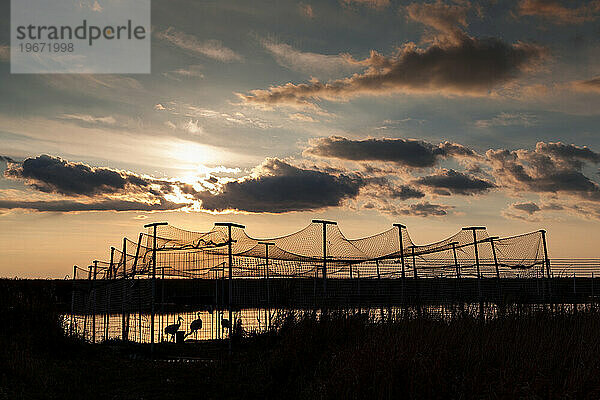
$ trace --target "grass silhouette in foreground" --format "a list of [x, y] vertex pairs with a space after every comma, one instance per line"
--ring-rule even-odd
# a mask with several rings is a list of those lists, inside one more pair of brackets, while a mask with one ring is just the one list
[[523, 308], [509, 310], [506, 317], [483, 322], [466, 315], [444, 322], [425, 316], [376, 324], [364, 316], [333, 312], [325, 319], [309, 315], [290, 314], [279, 321], [271, 332], [260, 335], [237, 335], [234, 356], [227, 358], [227, 343], [210, 343], [162, 344], [157, 346], [157, 356], [162, 357], [187, 355], [210, 358], [213, 362], [175, 363], [152, 361], [145, 357], [147, 346], [110, 342], [94, 345], [64, 336], [60, 314], [53, 308], [53, 292], [0, 280], [0, 398], [110, 398], [125, 399], [208, 398], [440, 398], [598, 398], [600, 394], [600, 313], [592, 310], [576, 312], [536, 312]]

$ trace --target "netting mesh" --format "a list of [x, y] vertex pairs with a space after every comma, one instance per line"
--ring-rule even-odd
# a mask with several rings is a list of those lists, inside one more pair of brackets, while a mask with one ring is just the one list
[[[167, 225], [153, 226], [134, 240], [124, 239], [119, 248], [111, 248], [110, 261], [95, 261], [86, 269], [75, 269], [71, 328], [91, 340], [118, 338], [142, 342], [173, 339], [165, 333], [166, 326], [179, 323], [183, 329], [198, 318], [210, 325], [201, 331], [189, 329], [189, 338], [216, 339], [226, 337], [232, 328], [228, 318], [231, 309], [234, 324], [241, 320], [247, 329], [265, 329], [278, 309], [318, 307], [331, 303], [365, 307], [389, 307], [418, 302], [454, 301], [472, 296], [480, 299], [489, 292], [497, 299], [501, 291], [498, 284], [479, 283], [484, 278], [540, 278], [551, 274], [545, 252], [544, 232], [540, 231], [504, 238], [491, 237], [484, 228], [466, 228], [441, 241], [425, 245], [416, 245], [404, 226], [395, 226], [379, 234], [357, 239], [347, 239], [336, 224], [317, 221], [294, 233], [285, 236], [263, 239], [251, 238], [241, 226], [217, 225], [207, 232], [194, 232]], [[469, 278], [460, 287], [417, 278]], [[467, 281], [478, 281], [477, 287]]]

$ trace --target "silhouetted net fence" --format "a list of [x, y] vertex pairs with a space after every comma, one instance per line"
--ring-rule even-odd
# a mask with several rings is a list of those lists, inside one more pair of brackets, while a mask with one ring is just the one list
[[[575, 303], [581, 296], [594, 298], [594, 281], [583, 277], [599, 265], [594, 260], [577, 264], [581, 271], [564, 265], [569, 260], [559, 260], [551, 266], [548, 258], [544, 230], [503, 238], [491, 237], [483, 227], [465, 228], [447, 239], [427, 245], [415, 245], [405, 227], [399, 224], [382, 233], [359, 239], [347, 239], [334, 222], [315, 221], [298, 232], [277, 238], [257, 239], [248, 236], [242, 226], [231, 224], [217, 225], [209, 232], [192, 232], [166, 225], [151, 227], [134, 241], [125, 238], [119, 249], [112, 247], [109, 262], [96, 261], [86, 269], [75, 268], [70, 330], [92, 341], [118, 338], [139, 342], [152, 342], [175, 339], [171, 333], [179, 330], [185, 332], [184, 338], [201, 340], [226, 338], [231, 330], [262, 331], [269, 328], [280, 312], [299, 309], [320, 312], [334, 307], [372, 313], [382, 317], [418, 310], [443, 313], [461, 307], [492, 305], [493, 310], [511, 303], [549, 304], [553, 297]], [[576, 276], [573, 297], [571, 280], [552, 279], [558, 270], [560, 276], [565, 270], [576, 271], [580, 277], [578, 295]]]

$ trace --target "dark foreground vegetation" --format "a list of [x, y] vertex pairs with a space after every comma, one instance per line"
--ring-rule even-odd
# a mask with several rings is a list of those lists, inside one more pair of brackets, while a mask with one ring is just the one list
[[157, 346], [157, 361], [150, 360], [147, 346], [110, 342], [94, 345], [66, 336], [53, 289], [0, 280], [0, 399], [41, 398], [69, 399], [264, 398], [461, 398], [600, 398], [600, 312], [591, 309], [575, 312], [534, 311], [524, 308], [509, 310], [504, 317], [483, 321], [464, 315], [445, 322], [426, 315], [376, 324], [363, 315], [333, 312], [326, 318], [318, 319], [310, 315], [290, 315], [280, 320], [270, 333], [256, 336], [239, 334], [235, 339], [233, 356], [227, 356], [227, 343], [187, 343], [180, 346], [169, 344]]

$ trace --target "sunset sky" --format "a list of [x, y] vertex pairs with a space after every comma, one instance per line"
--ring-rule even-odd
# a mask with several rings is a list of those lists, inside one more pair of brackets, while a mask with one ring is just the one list
[[[107, 259], [110, 245], [118, 246], [124, 235], [134, 240], [144, 223], [162, 221], [190, 230], [208, 231], [216, 220], [246, 223], [249, 235], [269, 238], [298, 230], [315, 218], [335, 219], [350, 239], [388, 229], [394, 221], [406, 224], [416, 244], [442, 239], [469, 225], [486, 225], [491, 235], [507, 235], [547, 228], [551, 257], [597, 257], [600, 232], [600, 40], [600, 1], [487, 1], [423, 2], [380, 0], [286, 1], [152, 1], [152, 75], [11, 75], [9, 60], [9, 1], [4, 0], [0, 14], [0, 276], [65, 277], [75, 264], [85, 267], [93, 258]], [[96, 7], [87, 0], [80, 0], [81, 6]]]

